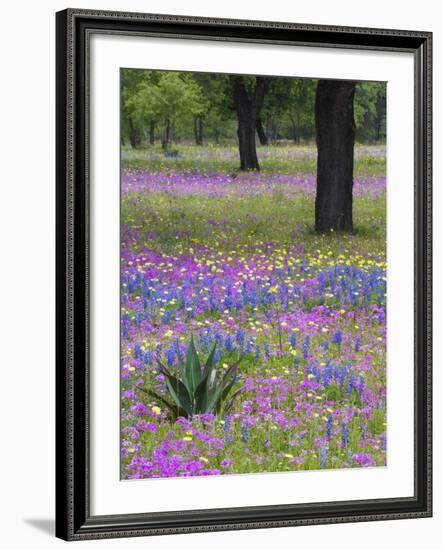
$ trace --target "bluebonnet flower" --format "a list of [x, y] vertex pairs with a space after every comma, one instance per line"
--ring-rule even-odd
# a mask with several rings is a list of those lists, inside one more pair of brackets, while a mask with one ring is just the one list
[[254, 344], [252, 340], [250, 339], [249, 339], [245, 347], [245, 352], [248, 353], [252, 353], [254, 349]]
[[267, 361], [268, 361], [270, 357], [270, 353], [269, 346], [267, 342], [265, 342], [264, 345], [264, 354]]
[[350, 430], [348, 424], [344, 423], [343, 422], [342, 429], [342, 448], [347, 448], [348, 444], [349, 444]]
[[173, 344], [174, 348], [174, 349], [179, 360], [183, 361], [184, 358], [183, 357], [182, 351], [181, 351], [178, 339], [175, 339]]
[[172, 347], [168, 349], [166, 355], [167, 363], [169, 367], [172, 367], [175, 361], [176, 355], [176, 350]]
[[341, 345], [342, 341], [342, 335], [341, 331], [337, 331], [337, 332], [333, 334], [332, 338], [332, 342], [336, 344]]
[[167, 310], [163, 315], [162, 320], [163, 324], [169, 324], [172, 312], [169, 310]]
[[332, 436], [333, 419], [331, 414], [330, 416], [329, 414], [327, 421], [326, 432], [326, 436], [328, 440], [330, 440]]
[[242, 424], [241, 428], [242, 436], [242, 440], [245, 444], [246, 443], [249, 441], [249, 436], [248, 427], [246, 424]]
[[214, 354], [214, 362], [217, 363], [220, 361], [223, 356], [223, 353], [221, 349], [217, 347], [216, 348]]
[[367, 439], [369, 434], [368, 433], [368, 428], [366, 424], [364, 423], [363, 422], [361, 426], [362, 432], [362, 439]]
[[236, 332], [236, 338], [237, 344], [241, 347], [243, 346], [245, 338], [245, 334], [243, 330], [242, 329], [238, 329]]
[[134, 347], [134, 358], [137, 359], [142, 359], [142, 352], [140, 344], [136, 344]]
[[223, 338], [221, 334], [217, 331], [214, 336], [214, 340], [217, 345], [218, 348], [222, 347], [223, 343]]
[[305, 360], [308, 356], [310, 344], [310, 337], [308, 336], [306, 336], [305, 340], [302, 347], [303, 351], [303, 356]]
[[332, 369], [332, 367], [330, 362], [328, 359], [326, 366], [324, 370], [323, 377], [323, 383], [325, 387], [329, 385], [331, 381], [333, 372]]
[[357, 379], [356, 376], [352, 375], [351, 375], [348, 381], [346, 392], [347, 397], [349, 397], [353, 388], [356, 386]]
[[232, 341], [232, 338], [230, 334], [228, 334], [225, 339], [225, 346], [228, 351], [231, 352], [235, 351], [235, 347]]
[[228, 443], [232, 441], [233, 440], [233, 436], [231, 430], [231, 420], [230, 416], [225, 416], [224, 421], [223, 430], [225, 433], [225, 442]]

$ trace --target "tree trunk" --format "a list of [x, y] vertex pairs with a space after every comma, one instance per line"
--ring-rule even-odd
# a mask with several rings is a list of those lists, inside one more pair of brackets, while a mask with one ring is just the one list
[[259, 139], [261, 145], [264, 146], [268, 145], [268, 138], [262, 123], [260, 116], [257, 116], [256, 123], [256, 128]]
[[268, 86], [268, 79], [261, 77], [256, 77], [256, 83], [255, 88], [250, 97], [245, 87], [242, 77], [233, 77], [233, 98], [238, 120], [238, 127], [237, 132], [239, 143], [240, 167], [241, 171], [260, 170], [256, 150], [255, 137], [257, 118], [261, 109]]
[[129, 135], [130, 143], [132, 148], [136, 148], [138, 145], [138, 140], [139, 142], [137, 130], [133, 123], [132, 119], [128, 116], [129, 131]]
[[170, 138], [170, 121], [168, 120], [167, 119], [166, 124], [163, 132], [162, 139], [162, 148], [163, 150], [167, 150], [169, 144]]
[[300, 135], [299, 133], [300, 129], [298, 123], [298, 119], [297, 122], [293, 115], [289, 115], [289, 119], [291, 123], [291, 131], [292, 139], [294, 144], [298, 144], [300, 140]]
[[149, 137], [150, 145], [154, 145], [155, 143], [155, 124], [152, 120], [150, 123], [150, 130]]
[[355, 82], [346, 81], [320, 80], [317, 87], [315, 107], [317, 154], [317, 190], [315, 206], [315, 225], [316, 231], [322, 233], [334, 230], [352, 231], [353, 227], [352, 212], [352, 193], [355, 129], [353, 109], [353, 104], [355, 89]]
[[199, 117], [195, 117], [194, 120], [194, 131], [195, 141], [196, 145], [202, 145], [203, 143], [203, 122], [201, 118]]

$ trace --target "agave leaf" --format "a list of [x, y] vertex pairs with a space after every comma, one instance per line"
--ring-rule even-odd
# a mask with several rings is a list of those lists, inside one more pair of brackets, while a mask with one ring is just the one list
[[141, 387], [136, 387], [137, 390], [143, 392], [159, 401], [167, 407], [167, 408], [172, 409], [174, 406], [166, 400], [166, 399], [156, 392], [152, 390], [147, 390]]
[[181, 381], [178, 375], [177, 377], [168, 367], [166, 367], [158, 358], [157, 361], [159, 368], [160, 372], [176, 386], [180, 385], [181, 384], [185, 387], [186, 391], [187, 392], [189, 401], [191, 401], [192, 392], [190, 392], [185, 382], [185, 378], [183, 376]]
[[212, 392], [209, 393], [206, 406], [206, 412], [210, 412], [213, 410], [219, 411], [221, 400], [223, 399], [223, 395], [227, 395], [234, 384], [236, 380], [235, 375], [227, 386], [222, 380], [218, 385], [216, 385]]
[[211, 371], [203, 375], [203, 377], [195, 390], [194, 394], [194, 398], [195, 412], [204, 412], [206, 408], [206, 404], [208, 395], [208, 379]]
[[218, 413], [224, 405], [228, 410], [232, 405], [235, 397], [241, 390], [236, 391], [225, 404], [225, 401], [237, 380], [238, 366], [242, 359], [243, 355], [239, 355], [238, 360], [229, 366], [225, 372], [218, 374], [214, 362], [216, 344], [215, 342], [202, 368], [193, 338], [192, 336], [188, 347], [185, 361], [178, 357], [179, 367], [176, 374], [157, 357], [158, 370], [165, 376], [168, 392], [173, 402], [172, 404], [160, 395], [148, 390], [141, 389], [161, 402], [170, 410], [174, 417], [183, 416], [190, 418], [193, 414], [206, 413]]
[[156, 358], [156, 359], [160, 372], [166, 376], [174, 376], [173, 374], [167, 366], [161, 361], [159, 357]]
[[225, 414], [229, 413], [229, 412], [232, 407], [237, 396], [241, 393], [243, 388], [240, 388], [234, 392], [231, 396], [229, 400], [224, 406], [224, 412]]
[[189, 395], [192, 395], [193, 392], [191, 384], [186, 375], [186, 365], [185, 360], [184, 362], [178, 353], [177, 356], [179, 366], [179, 370], [180, 378], [184, 384], [188, 391]]
[[173, 377], [169, 378], [169, 376], [166, 382], [169, 392], [172, 398], [176, 404], [178, 408], [184, 409], [189, 417], [191, 417], [193, 412], [192, 404], [187, 390], [183, 383], [177, 378]]
[[238, 372], [238, 362], [232, 365], [227, 369], [223, 375], [221, 383], [222, 383], [225, 387], [228, 382], [229, 377], [236, 377]]
[[192, 395], [200, 382], [201, 378], [201, 367], [199, 358], [195, 346], [193, 337], [192, 336], [188, 348], [186, 358], [185, 376], [186, 380], [185, 384], [189, 390], [189, 394]]
[[156, 392], [152, 390], [147, 390], [141, 387], [137, 387], [136, 389], [142, 391], [152, 397], [165, 406], [169, 409], [172, 414], [173, 420], [180, 416], [187, 417], [187, 412], [182, 408], [170, 403], [162, 396]]
[[233, 378], [229, 383], [225, 384], [224, 385], [224, 389], [222, 395], [222, 400], [226, 399], [231, 389], [236, 382], [237, 380], [237, 375], [235, 374]]
[[160, 372], [166, 376], [167, 380], [167, 384], [170, 394], [177, 406], [182, 408], [187, 412], [189, 416], [192, 416], [192, 401], [191, 396], [186, 386], [179, 378], [172, 374], [170, 370], [157, 358], [157, 363], [158, 363]]
[[226, 385], [227, 384], [222, 384], [221, 387], [221, 392], [218, 400], [217, 401], [214, 405], [215, 410], [219, 413], [221, 409], [224, 402], [235, 383], [238, 377], [234, 376], [230, 382]]
[[219, 401], [221, 398], [223, 387], [222, 385], [219, 385], [214, 388], [212, 392], [208, 392], [208, 393], [203, 412], [209, 413], [217, 410]]
[[182, 374], [185, 372], [185, 364], [183, 360], [182, 359], [179, 354], [177, 354], [177, 358], [180, 369]]
[[214, 367], [215, 366], [213, 362], [214, 357], [217, 343], [215, 342], [209, 355], [206, 361], [204, 370], [203, 375], [204, 377], [206, 374], [210, 375], [210, 373]]
[[224, 377], [226, 377], [230, 374], [235, 370], [237, 371], [237, 369], [239, 365], [243, 358], [243, 354], [241, 354], [235, 362], [231, 365], [229, 367], [225, 372]]

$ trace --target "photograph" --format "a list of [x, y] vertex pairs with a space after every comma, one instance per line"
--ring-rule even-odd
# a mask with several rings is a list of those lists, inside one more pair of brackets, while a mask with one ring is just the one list
[[121, 149], [120, 226], [121, 480], [291, 472], [310, 470], [385, 467], [389, 461], [387, 414], [386, 307], [387, 299], [386, 216], [386, 127], [387, 121], [386, 82], [341, 80], [120, 68], [120, 127]]

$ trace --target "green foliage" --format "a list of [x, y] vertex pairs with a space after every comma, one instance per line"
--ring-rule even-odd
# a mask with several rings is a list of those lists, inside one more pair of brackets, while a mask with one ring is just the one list
[[222, 372], [214, 364], [215, 344], [206, 360], [205, 365], [201, 364], [199, 356], [196, 350], [193, 338], [191, 338], [184, 363], [179, 357], [179, 368], [176, 375], [157, 358], [159, 371], [165, 376], [169, 400], [151, 390], [143, 390], [168, 408], [173, 419], [181, 416], [191, 418], [197, 414], [211, 413], [218, 414], [222, 411], [226, 414], [232, 406], [235, 398], [242, 389], [239, 389], [229, 396], [237, 380], [239, 359]]
[[356, 137], [359, 142], [376, 142], [386, 138], [386, 82], [359, 82], [356, 87], [356, 91], [354, 101], [354, 117], [356, 125]]
[[[168, 142], [195, 141], [195, 119], [202, 124], [205, 141], [236, 143], [237, 120], [232, 97], [232, 83], [229, 75], [202, 73], [190, 73], [124, 69], [121, 73], [122, 99], [122, 136], [125, 143], [129, 141], [133, 147], [146, 143], [154, 127], [156, 137]], [[287, 140], [295, 142], [315, 140], [315, 128], [314, 111], [317, 80], [285, 77], [271, 77], [260, 116], [265, 131], [272, 144]], [[383, 141], [386, 136], [386, 82], [358, 82], [356, 89], [354, 108], [357, 141], [367, 143]], [[250, 93], [256, 84], [256, 76], [242, 76], [246, 90]]]
[[341, 390], [339, 386], [335, 385], [329, 385], [326, 389], [326, 393], [325, 391], [327, 401], [332, 401], [339, 402], [341, 399]]
[[163, 138], [163, 145], [168, 146], [170, 139], [170, 133], [185, 120], [202, 114], [207, 110], [208, 106], [201, 89], [191, 76], [186, 73], [144, 71], [141, 79], [135, 82], [131, 80], [129, 85], [123, 84], [123, 113], [127, 113], [140, 129], [153, 123], [158, 124], [164, 129]]
[[385, 412], [379, 409], [374, 409], [371, 416], [368, 421], [368, 428], [371, 434], [380, 434], [384, 432], [385, 428]]

